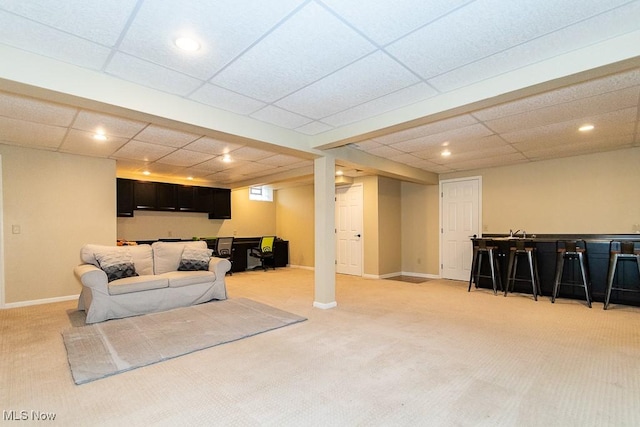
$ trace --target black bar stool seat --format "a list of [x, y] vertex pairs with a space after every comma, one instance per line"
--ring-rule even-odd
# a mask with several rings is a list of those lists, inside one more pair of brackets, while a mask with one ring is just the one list
[[[623, 286], [624, 283], [616, 287], [613, 286], [614, 278], [618, 269], [619, 261], [634, 261], [638, 269], [638, 274], [640, 278], [640, 241], [610, 241], [610, 251], [608, 277], [604, 307], [605, 311], [608, 308], [610, 301], [611, 290], [626, 291], [633, 291], [638, 292], [638, 290]], [[618, 282], [624, 282], [623, 277], [618, 277]]]
[[[585, 263], [586, 253], [586, 243], [582, 240], [578, 241], [556, 241], [556, 272], [551, 302], [554, 303], [559, 291], [560, 286], [580, 286], [584, 288], [586, 300], [589, 308], [592, 308], [589, 287], [588, 271]], [[568, 282], [562, 282], [564, 267], [567, 260], [573, 262], [578, 261], [580, 272], [581, 282], [573, 280]]]
[[[497, 296], [497, 289], [499, 285], [501, 292], [503, 289], [500, 276], [499, 263], [497, 262], [498, 248], [491, 239], [477, 239], [478, 244], [473, 246], [473, 254], [472, 265], [469, 282], [468, 292], [470, 292], [473, 280], [478, 288], [479, 278], [491, 278], [494, 292]], [[487, 254], [490, 268], [490, 275], [482, 275], [481, 273], [483, 254]]]
[[[537, 301], [537, 295], [541, 294], [539, 284], [539, 277], [538, 273], [535, 242], [518, 239], [512, 241], [510, 245], [508, 266], [507, 273], [507, 285], [504, 290], [505, 298], [511, 288], [513, 290], [516, 281], [523, 281], [531, 283], [534, 300]], [[523, 257], [526, 259], [528, 267], [529, 277], [525, 278], [517, 278], [518, 259]]]

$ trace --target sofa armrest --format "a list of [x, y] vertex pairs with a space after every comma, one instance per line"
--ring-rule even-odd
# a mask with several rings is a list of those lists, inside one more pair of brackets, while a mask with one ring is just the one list
[[231, 269], [231, 262], [225, 258], [211, 257], [209, 264], [209, 271], [214, 272], [216, 276], [216, 280], [218, 280], [225, 277], [226, 273]]
[[108, 281], [106, 273], [99, 268], [91, 264], [82, 264], [74, 267], [74, 274], [79, 279], [83, 286], [89, 287], [93, 290], [106, 294], [108, 294]]

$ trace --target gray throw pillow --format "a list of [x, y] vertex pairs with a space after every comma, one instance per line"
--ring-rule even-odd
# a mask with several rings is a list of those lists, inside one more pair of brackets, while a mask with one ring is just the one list
[[110, 250], [112, 251], [96, 252], [94, 255], [100, 267], [107, 275], [108, 282], [123, 278], [137, 276], [133, 259], [129, 251], [125, 250]]
[[178, 269], [180, 271], [200, 271], [202, 270], [207, 271], [209, 268], [209, 263], [212, 252], [210, 249], [198, 249], [186, 247], [183, 251], [180, 263]]

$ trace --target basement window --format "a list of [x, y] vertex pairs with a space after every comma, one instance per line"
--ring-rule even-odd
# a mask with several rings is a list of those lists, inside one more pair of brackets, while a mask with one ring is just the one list
[[250, 188], [249, 193], [249, 199], [252, 200], [273, 202], [273, 190], [266, 186], [255, 186]]

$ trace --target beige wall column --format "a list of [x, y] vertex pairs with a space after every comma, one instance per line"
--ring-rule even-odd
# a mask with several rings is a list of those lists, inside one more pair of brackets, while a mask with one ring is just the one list
[[336, 280], [335, 265], [336, 256], [335, 241], [335, 160], [332, 156], [318, 158], [314, 162], [315, 227], [315, 284], [314, 307], [326, 309], [335, 307], [337, 303], [335, 299], [335, 284]]

